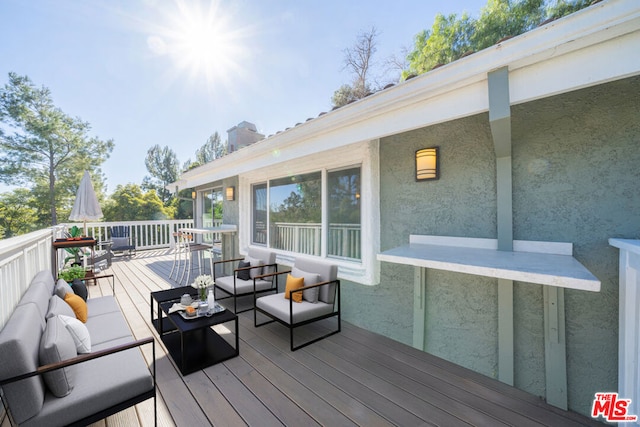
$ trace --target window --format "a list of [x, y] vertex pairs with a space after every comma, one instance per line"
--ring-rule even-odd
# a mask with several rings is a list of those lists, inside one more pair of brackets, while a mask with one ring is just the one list
[[[257, 244], [268, 244], [269, 247], [295, 253], [342, 258], [348, 260], [361, 260], [361, 251], [360, 166], [325, 173], [317, 172], [290, 176], [252, 185], [252, 243]], [[323, 188], [327, 188], [326, 195], [326, 221], [323, 221]]]
[[257, 184], [252, 187], [253, 212], [252, 231], [252, 241], [257, 244], [266, 245], [267, 241], [267, 184]]
[[269, 201], [270, 247], [298, 253], [320, 256], [321, 232], [321, 176], [320, 172], [298, 175], [270, 181], [269, 186]]
[[[205, 228], [218, 226], [222, 223], [223, 213], [223, 205], [222, 188], [217, 188], [215, 189], [207, 190], [202, 192], [203, 196], [202, 215], [202, 224]], [[211, 244], [214, 236], [210, 234], [204, 237], [204, 242]]]
[[327, 252], [328, 256], [352, 259], [360, 259], [361, 210], [360, 205], [360, 168], [351, 168], [351, 169], [329, 172], [327, 177], [328, 199], [328, 209]]

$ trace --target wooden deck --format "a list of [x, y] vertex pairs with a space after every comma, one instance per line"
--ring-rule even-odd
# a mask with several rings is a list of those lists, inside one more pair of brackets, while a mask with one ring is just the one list
[[[289, 351], [288, 331], [277, 323], [254, 329], [252, 311], [240, 315], [240, 356], [183, 377], [176, 368], [150, 324], [149, 292], [176, 286], [168, 277], [173, 258], [167, 250], [139, 252], [133, 259], [122, 258], [116, 261], [108, 272], [116, 275], [116, 295], [136, 338], [156, 336], [159, 426], [198, 426], [262, 426], [345, 426], [354, 425], [371, 426], [466, 425], [489, 426], [566, 426], [601, 425], [585, 417], [549, 406], [536, 397], [423, 352], [344, 322], [342, 332], [293, 353]], [[93, 425], [153, 425], [153, 404], [148, 401]], [[90, 295], [110, 294], [110, 281], [102, 279], [97, 286], [90, 286]], [[152, 360], [150, 348], [145, 350], [145, 358]]]

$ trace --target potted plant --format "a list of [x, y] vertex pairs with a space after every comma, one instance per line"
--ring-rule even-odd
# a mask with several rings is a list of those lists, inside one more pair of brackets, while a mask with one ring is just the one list
[[[65, 258], [65, 263], [73, 259], [73, 264], [80, 265], [81, 261], [80, 257], [81, 253], [80, 248], [65, 248], [65, 251], [72, 255]], [[82, 234], [82, 230], [76, 226], [74, 226], [69, 229], [69, 235], [71, 239], [80, 240]]]
[[207, 301], [207, 291], [209, 287], [213, 286], [214, 283], [212, 277], [208, 275], [201, 275], [195, 278], [193, 287], [199, 290], [199, 297], [201, 301]]
[[84, 267], [76, 265], [68, 267], [60, 271], [58, 276], [69, 283], [72, 283], [74, 279], [83, 279], [86, 273]]

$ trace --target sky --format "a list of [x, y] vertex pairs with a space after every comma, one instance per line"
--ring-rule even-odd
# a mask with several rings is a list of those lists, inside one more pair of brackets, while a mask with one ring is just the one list
[[[380, 66], [390, 56], [402, 57], [403, 50], [411, 50], [415, 35], [431, 26], [437, 13], [478, 16], [486, 0], [409, 1], [281, 0], [0, 0], [0, 85], [6, 85], [9, 71], [28, 76], [36, 86], [50, 89], [54, 104], [69, 116], [78, 117], [92, 126], [88, 136], [113, 140], [116, 146], [102, 168], [107, 180], [107, 194], [111, 194], [117, 185], [130, 183], [141, 184], [147, 173], [144, 160], [148, 149], [156, 144], [171, 147], [181, 163], [195, 159], [195, 153], [216, 130], [225, 142], [228, 130], [242, 121], [253, 122], [260, 133], [269, 136], [331, 109], [331, 96], [341, 85], [351, 83], [354, 77], [344, 68], [344, 50], [354, 45], [358, 35], [375, 27], [378, 33], [375, 60]], [[393, 77], [378, 71], [377, 82], [383, 84]], [[0, 192], [11, 188], [0, 186]]]

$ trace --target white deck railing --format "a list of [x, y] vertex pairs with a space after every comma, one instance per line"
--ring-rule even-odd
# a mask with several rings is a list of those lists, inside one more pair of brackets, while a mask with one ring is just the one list
[[39, 270], [52, 270], [52, 261], [53, 257], [52, 242], [59, 234], [61, 228], [49, 228], [16, 237], [0, 240], [0, 329], [3, 327], [34, 276]]
[[[321, 255], [321, 232], [322, 228], [320, 223], [288, 223], [278, 222], [274, 224], [274, 247], [284, 250], [293, 252], [319, 256]], [[329, 225], [327, 255], [337, 257], [351, 259], [360, 259], [361, 255], [361, 229], [360, 224], [342, 224], [334, 223]]]
[[[73, 226], [84, 227], [80, 222], [71, 224], [63, 224], [16, 237], [0, 240], [0, 329], [3, 327], [36, 273], [42, 270], [58, 271], [63, 265], [53, 267], [54, 257], [52, 242], [59, 237], [63, 237], [63, 233]], [[111, 236], [110, 227], [117, 226], [128, 226], [132, 242], [138, 250], [153, 249], [173, 246], [173, 233], [182, 227], [193, 227], [193, 220], [159, 220], [154, 221], [94, 222], [87, 222], [86, 235], [93, 237], [99, 242], [108, 241]], [[65, 257], [59, 257], [58, 263], [63, 263]], [[209, 227], [214, 224], [204, 224]]]

